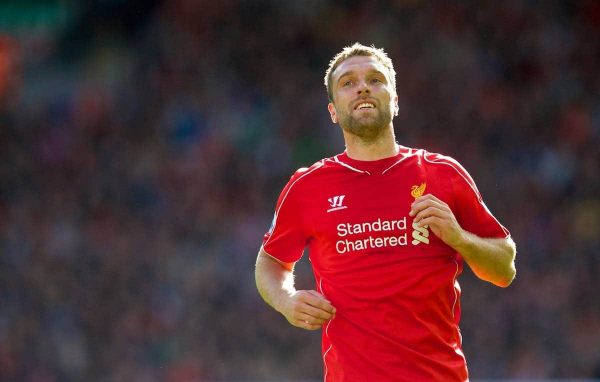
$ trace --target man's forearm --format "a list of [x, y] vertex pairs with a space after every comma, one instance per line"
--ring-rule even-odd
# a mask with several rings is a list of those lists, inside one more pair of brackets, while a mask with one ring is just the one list
[[515, 262], [516, 248], [514, 241], [510, 238], [481, 238], [469, 232], [464, 231], [463, 241], [453, 248], [456, 249], [478, 277], [501, 287], [506, 287], [511, 284], [516, 274]]
[[261, 248], [257, 258], [255, 276], [257, 288], [262, 298], [277, 311], [281, 313], [292, 325], [308, 330], [318, 330], [327, 322], [335, 317], [336, 310], [328, 299], [320, 293], [314, 290], [296, 290], [294, 286], [293, 271], [294, 263], [283, 263], [270, 256]]
[[281, 263], [270, 256], [261, 249], [257, 258], [255, 272], [255, 279], [258, 291], [264, 301], [276, 310], [281, 312], [283, 301], [295, 292], [293, 277], [293, 265]]

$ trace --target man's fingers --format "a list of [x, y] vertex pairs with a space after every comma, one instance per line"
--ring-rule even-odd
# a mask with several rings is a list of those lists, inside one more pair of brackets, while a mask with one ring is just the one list
[[432, 194], [425, 194], [415, 199], [415, 201], [419, 201], [430, 200], [441, 202], [443, 203], [443, 201]]
[[320, 300], [322, 300], [330, 304], [332, 303], [323, 295], [315, 290], [306, 290], [307, 294], [311, 295]]
[[294, 326], [309, 330], [315, 330], [321, 328], [323, 324], [335, 317], [335, 309], [325, 297], [316, 291], [301, 290], [296, 292], [292, 298], [292, 304], [285, 315]]
[[[447, 216], [448, 212], [436, 206], [431, 206], [420, 211], [414, 216], [414, 220], [412, 220], [416, 223], [420, 223], [422, 219], [429, 217], [436, 217], [443, 218]], [[422, 224], [426, 224], [428, 223], [424, 223]]]
[[324, 319], [318, 318], [305, 313], [297, 313], [294, 318], [294, 319], [290, 321], [293, 325], [304, 329], [311, 330], [315, 330], [320, 329], [323, 325], [329, 321]]
[[419, 209], [423, 209], [431, 206], [435, 206], [443, 209], [449, 207], [446, 203], [439, 199], [431, 195], [426, 195], [418, 198], [413, 202], [411, 206], [413, 210]]
[[294, 326], [305, 329], [310, 330], [315, 330], [321, 328], [324, 322], [320, 322], [309, 316], [305, 315], [298, 315], [294, 320], [290, 321]]
[[[423, 218], [419, 223], [419, 225], [424, 226], [428, 226], [432, 227], [441, 225], [444, 221], [442, 219], [436, 216], [430, 216]], [[434, 231], [434, 233], [436, 232], [438, 231]]]
[[309, 322], [311, 321], [301, 321], [297, 326], [307, 330], [317, 330], [321, 328], [322, 326], [322, 324], [313, 324]]
[[322, 325], [329, 321], [329, 319], [325, 319], [313, 316], [309, 314], [303, 313], [297, 315], [297, 319], [299, 322], [303, 322], [315, 325]]
[[409, 211], [409, 216], [415, 216], [421, 211], [430, 207], [434, 207], [441, 210], [445, 210], [449, 209], [448, 205], [442, 201], [431, 194], [428, 194], [418, 198], [412, 203], [410, 213]]
[[323, 295], [314, 290], [310, 290], [303, 296], [305, 297], [304, 302], [314, 307], [333, 314], [335, 313], [335, 308], [330, 301], [326, 299]]
[[321, 319], [324, 321], [332, 319], [334, 317], [334, 313], [329, 311], [314, 307], [310, 305], [305, 305], [300, 308], [301, 312], [306, 314], [317, 319]]
[[315, 290], [306, 290], [305, 292], [308, 294], [312, 295], [319, 298], [323, 299], [327, 301], [329, 301], [324, 295], [320, 293]]

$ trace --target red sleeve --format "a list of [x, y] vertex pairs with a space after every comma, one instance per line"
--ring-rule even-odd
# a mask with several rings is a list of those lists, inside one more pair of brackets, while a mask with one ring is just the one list
[[474, 181], [468, 172], [456, 161], [451, 158], [447, 158], [449, 163], [453, 169], [452, 183], [454, 194], [455, 205], [453, 211], [458, 221], [462, 228], [480, 237], [487, 238], [502, 238], [507, 237], [511, 234], [492, 214], [485, 204], [480, 193], [477, 188]]
[[283, 262], [289, 263], [298, 261], [302, 256], [307, 240], [302, 224], [303, 220], [299, 200], [300, 192], [297, 184], [307, 169], [299, 169], [291, 178], [282, 191], [278, 199], [274, 216], [273, 221], [269, 230], [263, 237], [263, 250], [270, 255]]

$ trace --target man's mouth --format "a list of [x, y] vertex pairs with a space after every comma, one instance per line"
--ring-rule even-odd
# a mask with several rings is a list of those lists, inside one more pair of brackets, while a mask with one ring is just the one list
[[369, 109], [373, 109], [375, 108], [375, 104], [370, 102], [361, 102], [363, 103], [359, 103], [355, 108], [355, 110]]

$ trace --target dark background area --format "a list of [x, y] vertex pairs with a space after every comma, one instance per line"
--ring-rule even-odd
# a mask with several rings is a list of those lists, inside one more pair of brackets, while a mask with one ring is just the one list
[[[596, 1], [248, 1], [30, 1], [0, 3], [0, 381], [134, 381], [285, 380], [322, 378], [319, 334], [295, 329], [260, 300], [254, 285], [254, 261], [264, 232], [268, 230], [278, 193], [295, 169], [344, 150], [340, 132], [329, 120], [323, 77], [329, 60], [345, 46], [357, 41], [385, 48], [395, 63], [401, 111], [394, 123], [399, 143], [453, 156], [470, 171], [491, 211], [510, 229], [518, 246], [517, 279], [507, 290], [476, 280], [468, 269], [462, 277], [463, 344], [472, 378], [600, 378], [600, 108], [600, 2]], [[299, 286], [313, 287], [308, 263], [304, 258], [299, 270]]]

